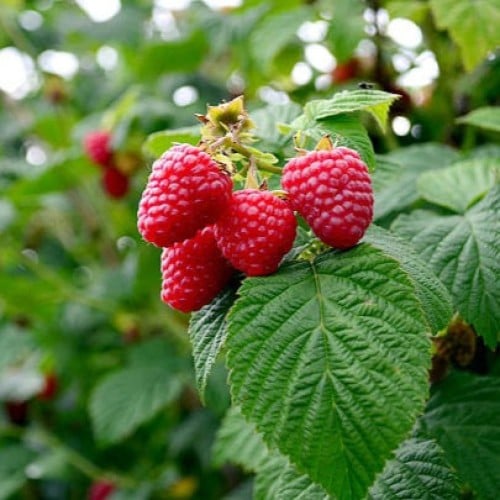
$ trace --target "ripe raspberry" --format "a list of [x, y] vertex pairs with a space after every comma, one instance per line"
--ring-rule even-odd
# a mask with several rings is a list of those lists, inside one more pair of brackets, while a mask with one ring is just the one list
[[54, 373], [47, 373], [44, 378], [44, 385], [38, 396], [39, 400], [48, 401], [54, 399], [58, 389], [59, 383], [57, 375]]
[[223, 289], [230, 279], [234, 271], [230, 265], [222, 255], [216, 243], [214, 236], [213, 226], [208, 226], [199, 231], [194, 238], [178, 242], [163, 250], [161, 258], [162, 278], [162, 300], [170, 306], [183, 312], [189, 312], [197, 310], [212, 301], [219, 292]]
[[229, 203], [232, 190], [232, 182], [229, 176], [219, 168], [210, 156], [196, 147], [186, 144], [174, 146], [155, 162], [139, 205], [138, 218], [138, 229], [144, 239], [160, 247], [168, 247], [174, 243], [193, 237], [199, 229], [214, 223]]
[[88, 493], [88, 500], [105, 500], [115, 491], [116, 487], [112, 482], [107, 481], [103, 480], [100, 480], [93, 483]]
[[215, 225], [215, 232], [217, 243], [223, 254], [231, 263], [234, 267], [242, 271], [249, 276], [256, 276], [270, 274], [276, 271], [283, 257], [292, 247], [296, 233], [296, 220], [288, 203], [269, 192], [255, 189], [245, 189], [234, 193], [229, 208], [221, 217]]
[[112, 138], [110, 132], [98, 130], [88, 133], [84, 139], [84, 149], [90, 160], [96, 164], [104, 167], [109, 166], [112, 159], [112, 151], [110, 146], [111, 138]]
[[341, 249], [346, 249], [355, 245], [363, 236], [373, 217], [373, 195], [370, 177], [366, 166], [356, 151], [343, 147], [339, 147], [331, 150], [312, 151], [304, 156], [292, 159], [283, 169], [282, 186], [288, 192], [291, 206], [303, 216], [314, 232], [325, 244]]
[[105, 191], [110, 197], [118, 199], [124, 197], [127, 193], [129, 189], [129, 178], [117, 169], [112, 166], [105, 168], [102, 176], [102, 181], [103, 187]]

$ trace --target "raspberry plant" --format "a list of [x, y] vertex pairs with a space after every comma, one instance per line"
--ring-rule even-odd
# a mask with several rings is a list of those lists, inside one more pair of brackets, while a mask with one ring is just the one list
[[266, 500], [283, 499], [496, 499], [500, 490], [499, 363], [499, 167], [500, 7], [497, 0], [275, 0], [91, 1], [4, 0], [0, 8], [0, 499]]

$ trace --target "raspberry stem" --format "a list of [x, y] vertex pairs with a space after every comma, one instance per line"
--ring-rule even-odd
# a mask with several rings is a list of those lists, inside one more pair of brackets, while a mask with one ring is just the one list
[[278, 167], [269, 162], [255, 157], [255, 155], [245, 146], [231, 139], [229, 146], [236, 152], [241, 154], [250, 160], [254, 161], [258, 169], [272, 173], [282, 174], [282, 171], [281, 167]]

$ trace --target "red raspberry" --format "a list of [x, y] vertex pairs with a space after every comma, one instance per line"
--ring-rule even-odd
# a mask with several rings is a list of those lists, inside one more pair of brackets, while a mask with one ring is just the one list
[[44, 378], [44, 385], [38, 396], [39, 400], [48, 401], [54, 399], [58, 389], [59, 384], [57, 376], [55, 373], [47, 373]]
[[105, 500], [115, 491], [115, 487], [114, 483], [104, 480], [100, 480], [93, 483], [88, 493], [88, 500]]
[[91, 161], [100, 166], [109, 166], [112, 159], [112, 151], [110, 145], [112, 137], [110, 132], [98, 130], [88, 133], [84, 139], [84, 148], [87, 155]]
[[339, 147], [331, 150], [312, 151], [304, 156], [295, 158], [288, 162], [283, 171], [282, 185], [288, 193], [291, 206], [303, 216], [314, 232], [325, 244], [341, 249], [351, 248], [361, 239], [372, 220], [374, 203], [371, 182], [367, 167], [356, 151], [343, 147]]
[[223, 254], [231, 263], [234, 267], [242, 271], [249, 276], [256, 276], [270, 274], [276, 271], [283, 257], [292, 247], [296, 233], [296, 220], [287, 202], [275, 196], [271, 192], [254, 189], [245, 189], [234, 193], [229, 208], [215, 225], [215, 231], [217, 242]]
[[229, 176], [213, 161], [209, 155], [198, 148], [187, 144], [181, 144], [173, 147], [155, 162], [139, 205], [138, 218], [138, 229], [144, 239], [160, 247], [168, 247], [174, 243], [193, 237], [199, 229], [214, 223], [229, 203], [232, 191], [232, 182]]
[[129, 189], [129, 178], [124, 174], [114, 167], [109, 167], [105, 168], [102, 177], [102, 181], [103, 187], [105, 191], [110, 197], [118, 199], [124, 197], [127, 193]]
[[183, 312], [191, 312], [199, 309], [213, 300], [229, 281], [234, 271], [221, 253], [216, 243], [214, 236], [213, 226], [208, 226], [199, 231], [194, 238], [178, 242], [163, 250], [161, 258], [162, 278], [163, 278], [161, 299], [170, 306]]

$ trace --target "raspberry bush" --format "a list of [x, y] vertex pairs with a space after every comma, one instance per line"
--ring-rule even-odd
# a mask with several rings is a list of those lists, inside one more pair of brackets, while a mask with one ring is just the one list
[[70, 2], [7, 0], [0, 5], [0, 499], [219, 500], [497, 499], [500, 488], [499, 363], [500, 301], [500, 193], [499, 104], [500, 70], [498, 1], [246, 0]]

